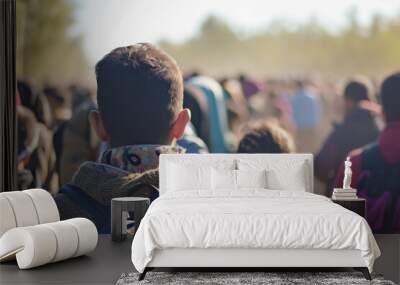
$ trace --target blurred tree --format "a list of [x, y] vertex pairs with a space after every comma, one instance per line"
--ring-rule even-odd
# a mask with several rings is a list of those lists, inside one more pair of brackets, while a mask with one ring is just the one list
[[202, 70], [212, 75], [227, 75], [239, 72], [246, 72], [254, 75], [285, 76], [303, 76], [316, 74], [336, 78], [341, 78], [360, 73], [379, 77], [400, 68], [400, 15], [385, 19], [376, 14], [368, 25], [361, 25], [357, 15], [357, 9], [351, 9], [347, 14], [347, 23], [341, 30], [333, 32], [328, 30], [315, 18], [311, 18], [308, 22], [295, 26], [283, 20], [274, 20], [269, 27], [262, 32], [245, 38], [237, 34], [225, 23], [214, 16], [209, 17], [202, 25], [197, 36], [182, 44], [164, 42], [160, 45], [174, 56], [185, 70], [197, 69]]
[[74, 19], [73, 15], [74, 9], [73, 2], [64, 0], [17, 0], [17, 75], [20, 77], [31, 77], [40, 82], [49, 81], [57, 83], [85, 78], [88, 66], [87, 62], [81, 48], [81, 38], [77, 35], [73, 35], [71, 29]]
[[237, 37], [236, 36], [227, 24], [215, 16], [211, 16], [206, 19], [202, 25], [200, 29], [200, 36], [197, 38], [203, 41], [219, 44], [222, 42], [226, 43], [228, 41], [236, 41]]

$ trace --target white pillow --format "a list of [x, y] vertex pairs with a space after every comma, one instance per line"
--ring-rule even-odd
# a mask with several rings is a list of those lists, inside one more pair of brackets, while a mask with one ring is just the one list
[[[165, 168], [167, 172], [166, 181], [166, 185], [167, 191], [187, 191], [185, 190], [211, 191], [212, 187], [211, 182], [211, 168], [220, 169], [235, 169], [236, 161], [234, 160], [221, 159], [209, 161], [199, 161], [195, 159], [191, 160], [189, 155], [182, 155], [182, 159], [176, 159], [167, 163]], [[193, 157], [200, 156], [202, 155], [193, 155]]]
[[264, 170], [236, 170], [236, 176], [237, 188], [267, 188], [267, 172], [264, 168]]
[[237, 190], [243, 188], [266, 188], [267, 184], [266, 175], [266, 170], [240, 170], [218, 169], [212, 168], [211, 171], [212, 190]]
[[267, 177], [267, 188], [273, 190], [303, 191], [306, 191], [308, 182], [306, 172], [310, 170], [307, 167], [306, 161], [302, 160], [285, 160], [269, 162], [268, 161], [253, 159], [255, 160], [247, 159], [249, 160], [240, 159], [238, 162], [238, 168], [241, 170], [253, 170], [266, 169]]
[[204, 166], [205, 167], [200, 166], [186, 165], [182, 164], [170, 163], [168, 165], [167, 189], [170, 191], [184, 191], [197, 189], [211, 189], [211, 184], [210, 167]]
[[212, 186], [211, 186], [213, 190], [223, 189], [233, 191], [231, 190], [236, 190], [236, 170], [224, 169], [220, 169], [212, 168], [211, 171], [211, 176]]
[[303, 168], [299, 167], [294, 169], [290, 171], [290, 174], [285, 174], [285, 172], [277, 170], [271, 170], [267, 172], [268, 188], [274, 190], [302, 191], [306, 192], [306, 185], [307, 185], [305, 177]]

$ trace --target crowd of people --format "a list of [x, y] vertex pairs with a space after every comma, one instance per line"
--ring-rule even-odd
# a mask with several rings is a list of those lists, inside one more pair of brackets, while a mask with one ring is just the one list
[[334, 187], [341, 187], [343, 179], [343, 162], [349, 155], [353, 165], [352, 187], [357, 188], [359, 196], [368, 199], [367, 218], [374, 232], [400, 232], [400, 73], [395, 73], [384, 79], [382, 84], [373, 84], [365, 77], [352, 77], [339, 88], [335, 83], [309, 78], [289, 78], [258, 81], [244, 75], [215, 79], [197, 72], [182, 74], [174, 59], [151, 44], [137, 44], [114, 49], [96, 64], [97, 92], [80, 86], [46, 86], [38, 88], [28, 81], [19, 79], [17, 87], [18, 151], [18, 185], [20, 189], [43, 188], [53, 193], [62, 218], [86, 217], [94, 221], [100, 232], [110, 232], [110, 199], [122, 196], [144, 196], [154, 200], [158, 195], [158, 156], [163, 153], [278, 153], [309, 152], [315, 155], [315, 175], [319, 182], [316, 192], [329, 196]]

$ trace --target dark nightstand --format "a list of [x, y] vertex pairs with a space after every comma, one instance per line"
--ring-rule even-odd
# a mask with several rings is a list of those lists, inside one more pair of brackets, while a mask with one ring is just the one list
[[119, 197], [111, 200], [111, 232], [112, 240], [118, 242], [124, 241], [127, 236], [127, 220], [129, 216], [129, 212], [132, 211], [133, 213], [135, 224], [135, 228], [137, 229], [148, 208], [150, 204], [150, 199], [142, 197]]
[[357, 198], [349, 200], [339, 199], [332, 199], [333, 202], [340, 205], [345, 208], [358, 214], [364, 218], [366, 218], [366, 200], [362, 198]]

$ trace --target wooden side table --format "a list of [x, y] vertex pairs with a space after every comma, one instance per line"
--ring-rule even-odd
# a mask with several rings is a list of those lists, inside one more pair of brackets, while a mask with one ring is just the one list
[[332, 199], [333, 202], [340, 205], [345, 208], [351, 211], [356, 213], [364, 218], [366, 218], [366, 200], [362, 198], [355, 198], [353, 199]]

